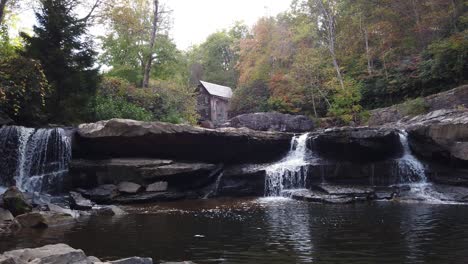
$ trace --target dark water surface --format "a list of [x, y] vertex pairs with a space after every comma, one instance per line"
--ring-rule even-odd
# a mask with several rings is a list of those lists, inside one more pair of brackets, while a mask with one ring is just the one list
[[388, 263], [468, 263], [468, 206], [457, 205], [402, 204], [389, 202], [351, 205], [332, 205], [314, 204], [283, 199], [261, 199], [257, 200], [219, 200], [173, 203], [127, 208], [133, 213], [120, 217], [93, 217], [81, 220], [76, 224], [51, 228], [41, 231], [24, 230], [14, 235], [0, 235], [0, 252], [16, 248], [33, 247], [62, 242], [105, 260], [134, 256], [152, 257], [156, 260], [173, 261], [191, 260], [200, 263]]

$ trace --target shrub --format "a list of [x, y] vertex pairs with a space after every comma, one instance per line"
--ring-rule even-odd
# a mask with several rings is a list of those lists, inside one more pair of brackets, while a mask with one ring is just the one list
[[345, 89], [341, 89], [340, 87], [335, 88], [336, 91], [333, 97], [333, 101], [328, 114], [333, 117], [339, 118], [341, 120], [346, 124], [353, 122], [351, 121], [357, 122], [360, 120], [359, 115], [363, 108], [359, 103], [361, 99], [361, 95], [360, 92], [361, 88], [361, 84], [351, 79], [345, 79]]
[[404, 116], [415, 116], [427, 113], [430, 107], [424, 99], [420, 97], [413, 100], [405, 101], [407, 102], [403, 103], [400, 110]]
[[95, 119], [100, 120], [106, 120], [114, 118], [120, 118], [137, 120], [142, 121], [152, 121], [153, 117], [152, 113], [143, 108], [131, 103], [126, 100], [122, 98], [115, 98], [98, 95], [95, 99], [94, 104]]
[[46, 106], [48, 97], [51, 92], [51, 88], [43, 71], [41, 64], [34, 60], [23, 57], [11, 57], [0, 61], [0, 108], [18, 123], [31, 124], [38, 124], [47, 119]]

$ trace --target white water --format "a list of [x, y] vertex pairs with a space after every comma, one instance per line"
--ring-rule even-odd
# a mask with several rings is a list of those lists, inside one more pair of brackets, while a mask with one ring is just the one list
[[20, 127], [6, 127], [0, 129], [0, 143], [5, 149], [3, 153], [0, 149], [0, 154], [13, 156], [10, 158], [2, 159], [0, 165], [7, 172], [0, 172], [0, 180], [11, 183], [13, 179], [19, 189], [26, 192], [41, 192], [48, 189], [57, 189], [59, 186], [63, 177], [68, 171], [68, 165], [71, 158], [71, 144], [70, 140], [65, 134], [64, 129], [35, 129]]
[[416, 200], [423, 201], [427, 203], [446, 203], [447, 198], [442, 194], [434, 190], [433, 185], [429, 182], [428, 182], [424, 165], [412, 154], [408, 141], [407, 134], [404, 130], [399, 133], [401, 143], [403, 147], [404, 152], [402, 157], [398, 161], [398, 171], [400, 178], [400, 185], [404, 185], [409, 187], [411, 196]]
[[283, 160], [266, 168], [266, 188], [265, 192], [266, 196], [280, 196], [284, 190], [305, 188], [308, 171], [308, 163], [306, 160], [310, 154], [307, 145], [308, 133], [298, 136], [293, 137], [291, 141], [291, 148], [287, 155]]

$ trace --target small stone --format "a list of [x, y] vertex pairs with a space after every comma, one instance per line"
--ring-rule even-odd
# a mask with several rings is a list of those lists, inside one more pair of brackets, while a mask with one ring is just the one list
[[48, 224], [46, 218], [40, 213], [26, 213], [28, 214], [23, 214], [18, 216], [14, 219], [19, 223], [21, 227], [28, 228], [47, 228]]
[[93, 203], [89, 200], [84, 198], [80, 193], [74, 192], [70, 192], [70, 206], [72, 209], [79, 210], [88, 210], [92, 209], [93, 205]]
[[131, 182], [123, 182], [118, 185], [118, 190], [123, 193], [129, 194], [133, 194], [138, 193], [141, 188], [141, 185], [136, 184]]
[[116, 216], [125, 215], [126, 213], [125, 211], [118, 207], [114, 205], [109, 206], [101, 207], [92, 212], [94, 215], [101, 216]]
[[148, 185], [146, 189], [146, 192], [163, 192], [167, 191], [168, 187], [168, 182], [160, 181], [162, 182], [158, 182]]

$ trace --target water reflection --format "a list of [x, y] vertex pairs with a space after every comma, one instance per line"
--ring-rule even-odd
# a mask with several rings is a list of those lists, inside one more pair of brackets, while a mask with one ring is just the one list
[[127, 208], [133, 213], [119, 218], [106, 217], [82, 219], [75, 224], [51, 228], [42, 231], [32, 230], [23, 230], [16, 234], [0, 235], [0, 251], [63, 242], [106, 260], [138, 255], [152, 257], [156, 260], [173, 261], [193, 260], [197, 263], [323, 263], [464, 263], [468, 256], [468, 220], [464, 212], [468, 207], [460, 205], [446, 205], [383, 203], [344, 205], [334, 205], [312, 204], [284, 199], [270, 198], [257, 200], [212, 200], [162, 204]]

